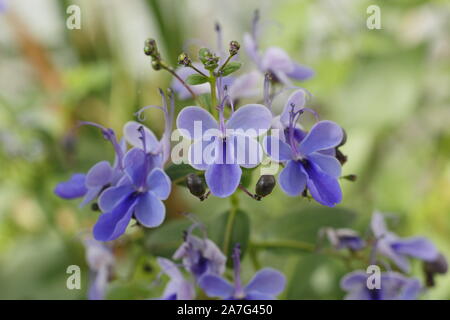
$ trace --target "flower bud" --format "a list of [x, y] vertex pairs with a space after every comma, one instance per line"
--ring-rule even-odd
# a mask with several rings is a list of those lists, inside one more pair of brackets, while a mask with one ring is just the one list
[[197, 175], [193, 173], [190, 174], [186, 176], [186, 184], [191, 194], [203, 200], [206, 190], [203, 182], [201, 178]]
[[156, 42], [154, 39], [147, 39], [144, 44], [144, 53], [148, 56], [158, 56], [158, 51], [157, 47]]
[[237, 54], [240, 48], [240, 44], [236, 41], [231, 41], [229, 45], [229, 52], [231, 56], [233, 56]]
[[190, 66], [192, 62], [188, 55], [184, 52], [180, 54], [178, 58], [178, 64], [186, 66]]
[[207, 70], [213, 70], [217, 68], [218, 66], [219, 58], [208, 49], [206, 48], [201, 48], [199, 51], [199, 58]]
[[161, 64], [159, 60], [153, 60], [151, 63], [153, 69], [157, 71], [161, 69], [162, 65], [161, 67]]
[[255, 191], [257, 199], [260, 200], [261, 198], [266, 196], [270, 194], [274, 188], [276, 184], [276, 180], [274, 176], [272, 175], [262, 175], [258, 180], [256, 184]]
[[431, 261], [425, 261], [423, 265], [423, 268], [425, 273], [427, 286], [432, 287], [434, 286], [434, 276], [437, 274], [443, 274], [447, 273], [448, 269], [448, 264], [445, 258], [442, 254], [439, 254], [437, 258], [435, 260]]

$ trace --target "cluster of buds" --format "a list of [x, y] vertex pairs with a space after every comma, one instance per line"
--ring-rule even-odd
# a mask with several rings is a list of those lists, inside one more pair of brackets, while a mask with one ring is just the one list
[[144, 51], [145, 55], [149, 56], [153, 59], [151, 63], [154, 70], [160, 70], [162, 67], [161, 61], [161, 57], [155, 40], [150, 38], [145, 41], [144, 47]]
[[183, 52], [178, 57], [178, 64], [183, 66], [188, 67], [192, 65], [192, 62], [190, 58], [187, 54]]
[[218, 67], [219, 59], [216, 55], [207, 48], [201, 48], [199, 51], [199, 59], [207, 70], [212, 71], [216, 69]]
[[240, 48], [240, 44], [236, 41], [234, 41], [234, 40], [230, 42], [229, 47], [229, 52], [230, 56], [235, 56], [238, 52]]

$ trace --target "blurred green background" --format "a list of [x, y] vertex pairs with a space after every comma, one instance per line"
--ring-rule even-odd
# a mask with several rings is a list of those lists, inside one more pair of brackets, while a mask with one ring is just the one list
[[[88, 208], [78, 209], [78, 201], [64, 201], [53, 195], [53, 187], [74, 172], [84, 172], [100, 160], [113, 158], [113, 150], [95, 129], [72, 130], [78, 120], [94, 121], [114, 129], [120, 134], [122, 125], [142, 106], [161, 103], [156, 89], [169, 87], [171, 78], [167, 73], [153, 71], [142, 49], [145, 38], [155, 37], [165, 58], [175, 66], [177, 54], [191, 44], [201, 43], [215, 48], [214, 22], [220, 21], [224, 32], [224, 41], [239, 40], [250, 28], [253, 10], [259, 7], [263, 23], [262, 48], [273, 45], [285, 48], [294, 59], [316, 69], [317, 76], [301, 85], [314, 94], [313, 104], [323, 119], [331, 119], [344, 127], [348, 135], [347, 144], [341, 149], [349, 158], [343, 174], [357, 174], [358, 180], [354, 183], [343, 180], [344, 200], [335, 210], [328, 210], [306, 200], [286, 197], [277, 187], [273, 194], [259, 203], [239, 193], [242, 208], [247, 213], [238, 224], [243, 229], [250, 228], [250, 241], [297, 240], [315, 242], [318, 228], [329, 225], [355, 228], [365, 235], [371, 214], [375, 209], [393, 214], [392, 227], [401, 236], [423, 235], [430, 238], [448, 258], [450, 253], [450, 3], [446, 1], [347, 1], [343, 0], [299, 1], [250, 1], [164, 0], [96, 1], [16, 0], [6, 2], [6, 10], [0, 14], [0, 299], [85, 299], [88, 278], [82, 239], [88, 235], [99, 214]], [[151, 298], [161, 294], [162, 286], [154, 283], [156, 272], [154, 255], [169, 256], [181, 242], [181, 231], [189, 222], [178, 213], [191, 211], [208, 224], [212, 239], [224, 229], [219, 215], [228, 209], [229, 201], [212, 197], [202, 204], [182, 187], [176, 187], [168, 202], [168, 218], [161, 228], [147, 231], [129, 229], [128, 235], [117, 242], [118, 269], [109, 294], [110, 298]], [[255, 250], [244, 258], [244, 277], [248, 278], [257, 266], [270, 266], [281, 269], [288, 277], [288, 287], [279, 298], [298, 299], [341, 299], [344, 293], [339, 289], [339, 279], [351, 269], [330, 257], [293, 250]], [[421, 297], [432, 299], [450, 299], [450, 275], [437, 277], [437, 285]], [[66, 290], [66, 268], [73, 263], [82, 267], [82, 290]], [[67, 30], [66, 9], [71, 3], [81, 6], [81, 30]], [[380, 5], [382, 30], [370, 30], [366, 27], [367, 7], [372, 4]], [[162, 130], [161, 114], [151, 112], [146, 124], [158, 133]], [[412, 274], [423, 279], [420, 263], [415, 262]], [[253, 65], [243, 53], [244, 69], [249, 70]], [[284, 99], [277, 99], [274, 106], [281, 109]], [[177, 102], [178, 108], [190, 102]]]

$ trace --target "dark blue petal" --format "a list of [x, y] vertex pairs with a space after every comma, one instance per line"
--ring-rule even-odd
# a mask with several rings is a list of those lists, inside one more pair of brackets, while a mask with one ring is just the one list
[[342, 192], [338, 180], [322, 171], [317, 165], [309, 161], [303, 162], [303, 167], [308, 177], [307, 182], [307, 186], [313, 198], [318, 202], [326, 206], [332, 207], [339, 203], [342, 199]]
[[93, 230], [94, 238], [99, 241], [109, 241], [113, 240], [117, 238], [124, 233], [131, 219], [136, 203], [137, 197], [132, 193], [127, 196], [124, 200], [117, 204], [117, 205], [112, 211], [102, 214], [95, 225]]

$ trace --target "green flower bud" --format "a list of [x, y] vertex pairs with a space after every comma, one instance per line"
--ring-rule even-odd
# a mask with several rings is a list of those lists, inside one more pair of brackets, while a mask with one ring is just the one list
[[162, 68], [161, 64], [159, 60], [153, 60], [151, 63], [153, 69], [157, 71], [161, 69]]
[[159, 55], [156, 43], [157, 42], [153, 39], [146, 39], [144, 45], [144, 53], [148, 56], [152, 56], [154, 57]]
[[180, 54], [178, 58], [178, 64], [186, 66], [190, 66], [192, 62], [188, 55], [184, 52]]
[[201, 48], [199, 51], [199, 58], [207, 70], [213, 70], [217, 68], [218, 66], [219, 58], [208, 49], [206, 48]]

